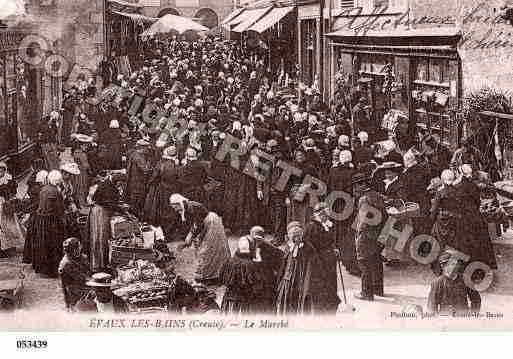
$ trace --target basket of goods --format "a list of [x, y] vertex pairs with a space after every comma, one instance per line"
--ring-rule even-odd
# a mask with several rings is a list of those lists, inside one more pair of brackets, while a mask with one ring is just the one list
[[127, 265], [119, 266], [117, 269], [117, 275], [118, 283], [122, 283], [127, 284], [132, 283], [138, 281], [159, 280], [163, 280], [166, 278], [166, 274], [153, 263], [149, 261], [145, 260], [131, 260]]
[[140, 282], [136, 282], [115, 290], [114, 289], [113, 294], [123, 299], [127, 303], [129, 311], [140, 311], [143, 309], [167, 309], [169, 304], [170, 284], [164, 281], [154, 280], [152, 281]]
[[145, 248], [143, 238], [139, 235], [132, 234], [129, 236], [125, 236], [121, 238], [112, 240], [110, 243], [111, 252], [110, 253], [110, 261], [112, 266], [114, 267], [128, 264], [131, 260], [135, 260], [139, 259], [151, 261], [157, 258], [153, 248]]
[[394, 201], [388, 206], [386, 210], [388, 215], [394, 217], [398, 219], [403, 219], [416, 218], [420, 216], [420, 207], [417, 203], [411, 202], [406, 202], [400, 199]]

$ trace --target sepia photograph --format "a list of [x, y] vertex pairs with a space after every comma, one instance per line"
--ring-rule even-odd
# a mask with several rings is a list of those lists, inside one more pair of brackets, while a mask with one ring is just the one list
[[[513, 96], [513, 0], [0, 0], [0, 332], [38, 331], [181, 333], [331, 331], [509, 331], [513, 330]], [[50, 343], [43, 334], [15, 341], [19, 350], [45, 349]]]

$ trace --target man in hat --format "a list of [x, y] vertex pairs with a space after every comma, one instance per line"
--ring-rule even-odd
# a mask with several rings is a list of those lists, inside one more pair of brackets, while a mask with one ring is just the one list
[[114, 311], [113, 299], [112, 286], [113, 286], [112, 279], [112, 275], [108, 273], [101, 272], [93, 274], [90, 280], [85, 284], [94, 290], [94, 299], [93, 299], [99, 313], [113, 313]]
[[152, 172], [151, 155], [150, 143], [143, 139], [137, 141], [135, 149], [129, 158], [127, 169], [127, 181], [124, 193], [126, 197], [126, 200], [135, 214], [142, 218], [145, 200], [147, 193], [147, 187], [149, 178]]
[[355, 295], [356, 298], [368, 301], [373, 301], [375, 296], [384, 296], [383, 279], [383, 265], [380, 254], [384, 246], [378, 241], [384, 222], [382, 217], [379, 224], [371, 223], [368, 217], [377, 216], [374, 211], [379, 211], [381, 217], [385, 214], [385, 206], [383, 197], [370, 187], [370, 178], [364, 173], [358, 173], [353, 176], [352, 182], [353, 186], [353, 193], [358, 202], [356, 237], [356, 247], [357, 259], [361, 274], [361, 292]]
[[462, 314], [479, 313], [481, 306], [481, 297], [478, 291], [467, 286], [464, 281], [463, 276], [464, 263], [449, 252], [445, 252], [439, 258], [439, 262], [442, 268], [442, 274], [432, 282], [428, 296], [427, 311], [434, 314], [443, 314], [447, 315]]

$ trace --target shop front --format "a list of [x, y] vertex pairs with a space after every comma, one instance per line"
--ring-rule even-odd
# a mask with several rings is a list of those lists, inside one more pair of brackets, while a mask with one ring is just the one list
[[42, 79], [40, 70], [29, 65], [23, 61], [22, 53], [29, 50], [20, 48], [23, 39], [27, 34], [23, 32], [13, 31], [6, 29], [0, 29], [0, 161], [5, 161], [13, 175], [20, 176], [28, 170], [34, 157], [36, 148], [35, 144], [38, 124], [43, 108], [42, 96], [46, 90]]
[[111, 65], [115, 66], [114, 72], [128, 76], [132, 68], [136, 69], [142, 66], [143, 47], [143, 43], [140, 36], [144, 30], [159, 19], [145, 16], [139, 13], [143, 7], [138, 4], [126, 3], [122, 1], [113, 0], [109, 0], [106, 17], [108, 42], [107, 47], [107, 58], [112, 59]]
[[[328, 34], [332, 48], [332, 72], [338, 75], [332, 77], [331, 88], [337, 87], [336, 78], [346, 78], [349, 83], [346, 87], [366, 99], [371, 119], [384, 137], [390, 131], [401, 131], [405, 138], [413, 139], [419, 134], [431, 134], [439, 138], [444, 144], [453, 149], [457, 148], [460, 129], [458, 115], [462, 94], [461, 73], [461, 63], [456, 46], [461, 36], [457, 30], [449, 28], [402, 30], [374, 32], [368, 32], [363, 35], [357, 35], [353, 32], [342, 30]], [[414, 143], [404, 143], [408, 147]]]

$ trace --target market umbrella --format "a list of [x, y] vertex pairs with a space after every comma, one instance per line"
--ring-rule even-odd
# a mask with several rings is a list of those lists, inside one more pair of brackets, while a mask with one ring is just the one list
[[171, 14], [167, 14], [161, 18], [141, 34], [142, 37], [146, 37], [153, 36], [158, 34], [162, 34], [175, 33], [182, 34], [187, 31], [192, 31], [199, 32], [208, 31], [208, 28], [188, 18]]

